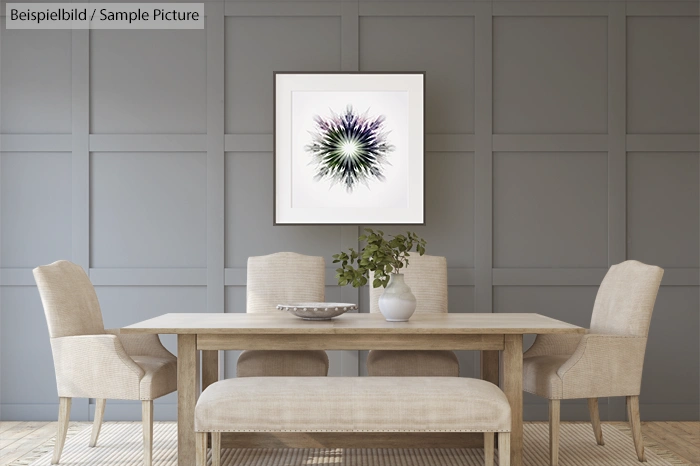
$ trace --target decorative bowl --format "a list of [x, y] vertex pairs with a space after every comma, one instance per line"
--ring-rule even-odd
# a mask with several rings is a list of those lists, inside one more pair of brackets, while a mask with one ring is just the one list
[[313, 302], [304, 302], [302, 303], [281, 304], [277, 305], [277, 309], [286, 311], [305, 320], [329, 320], [346, 312], [359, 309], [356, 304], [348, 303], [335, 303]]

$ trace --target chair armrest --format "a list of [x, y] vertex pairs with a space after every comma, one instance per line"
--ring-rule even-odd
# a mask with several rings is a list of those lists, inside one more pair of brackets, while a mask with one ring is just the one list
[[112, 399], [140, 399], [140, 380], [145, 374], [144, 370], [131, 359], [115, 335], [102, 334], [93, 335], [70, 336], [51, 339], [51, 343], [57, 382], [58, 393], [60, 397], [111, 398]]
[[533, 344], [524, 354], [524, 358], [536, 356], [572, 355], [576, 350], [583, 336], [582, 334], [538, 334]]
[[563, 382], [565, 398], [581, 398], [623, 396], [634, 396], [640, 393], [642, 374], [647, 338], [638, 336], [598, 334], [585, 334], [574, 354], [558, 369], [557, 373]]
[[149, 356], [162, 358], [176, 360], [176, 356], [169, 352], [162, 344], [157, 334], [121, 334], [119, 329], [106, 329], [105, 332], [109, 334], [116, 335], [123, 346], [126, 352], [130, 356]]

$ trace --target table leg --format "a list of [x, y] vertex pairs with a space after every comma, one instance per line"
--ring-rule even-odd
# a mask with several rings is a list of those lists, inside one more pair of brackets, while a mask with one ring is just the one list
[[512, 412], [512, 428], [510, 437], [511, 455], [511, 466], [522, 466], [523, 436], [523, 375], [522, 371], [523, 361], [523, 336], [519, 334], [517, 335], [505, 335], [505, 348], [503, 352], [503, 383], [502, 387], [510, 403]]
[[481, 379], [492, 383], [498, 386], [499, 384], [499, 351], [481, 351], [480, 356], [480, 371]]
[[191, 466], [195, 464], [196, 444], [194, 428], [194, 413], [198, 392], [198, 366], [197, 362], [198, 356], [196, 348], [196, 335], [184, 334], [178, 334], [178, 341], [178, 437], [178, 466]]
[[219, 350], [204, 350], [202, 353], [202, 391], [206, 389], [210, 385], [218, 381], [219, 379]]

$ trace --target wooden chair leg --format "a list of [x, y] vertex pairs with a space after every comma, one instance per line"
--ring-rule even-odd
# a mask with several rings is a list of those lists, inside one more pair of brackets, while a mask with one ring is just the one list
[[604, 445], [602, 430], [599, 413], [598, 398], [588, 398], [588, 406], [591, 420], [593, 428], [596, 441], [598, 445]]
[[103, 420], [106, 402], [106, 399], [96, 399], [95, 415], [93, 425], [91, 437], [89, 447], [95, 447], [98, 439], [101, 427]]
[[207, 445], [208, 433], [204, 432], [195, 432], [196, 442], [196, 466], [207, 466]]
[[149, 400], [150, 401], [142, 401], [142, 424], [143, 430], [144, 456], [143, 460], [144, 466], [152, 466], [153, 432], [153, 401]]
[[560, 419], [560, 400], [549, 400], [549, 432], [550, 454], [550, 466], [558, 466], [559, 454], [559, 441]]
[[638, 459], [641, 462], [646, 462], [644, 450], [644, 443], [642, 433], [639, 406], [639, 396], [628, 396], [626, 400], [627, 402], [627, 412], [633, 436], [634, 443]]
[[221, 466], [221, 432], [211, 432], [211, 440], [212, 462], [212, 466]]
[[65, 442], [67, 432], [69, 425], [72, 398], [66, 397], [60, 397], [59, 402], [58, 425], [56, 440], [51, 464], [59, 464], [60, 458]]
[[510, 459], [511, 455], [510, 448], [510, 433], [499, 432], [498, 437], [498, 448], [499, 466], [510, 466]]
[[484, 457], [485, 461], [484, 462], [485, 466], [493, 466], [494, 462], [494, 432], [484, 432]]

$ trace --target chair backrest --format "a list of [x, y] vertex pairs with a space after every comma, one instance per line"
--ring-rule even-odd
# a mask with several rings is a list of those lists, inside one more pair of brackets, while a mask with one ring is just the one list
[[104, 324], [98, 300], [93, 286], [84, 270], [78, 265], [68, 261], [62, 260], [48, 265], [38, 267], [33, 270], [34, 277], [40, 294], [51, 338], [80, 335], [89, 335], [104, 334]]
[[[417, 301], [416, 312], [425, 313], [444, 313], [448, 312], [447, 262], [445, 257], [425, 255], [421, 256], [413, 252], [409, 257], [409, 265], [402, 270], [405, 283], [409, 286]], [[380, 313], [378, 302], [380, 297], [384, 291], [383, 287], [373, 288], [373, 276], [371, 272], [369, 281], [370, 293], [370, 313]]]
[[276, 305], [297, 302], [323, 302], [325, 298], [325, 262], [324, 257], [310, 256], [289, 252], [281, 252], [264, 256], [249, 257], [247, 265], [247, 304], [246, 309], [248, 313], [271, 312], [281, 312], [276, 309]]
[[637, 261], [629, 260], [611, 267], [604, 278], [597, 293], [591, 320], [591, 333], [614, 334], [647, 337], [656, 298], [664, 271], [660, 267], [647, 265]]

